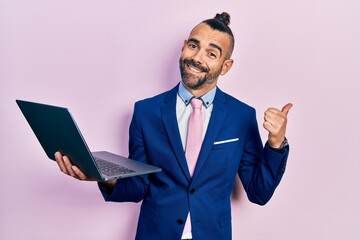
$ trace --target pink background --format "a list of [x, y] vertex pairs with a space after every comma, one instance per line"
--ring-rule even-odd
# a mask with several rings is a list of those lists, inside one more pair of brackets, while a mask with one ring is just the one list
[[[105, 203], [95, 184], [77, 181], [62, 174], [55, 163], [48, 160], [15, 103], [17, 98], [65, 106], [70, 108], [92, 150], [106, 150], [127, 155], [128, 127], [135, 101], [169, 89], [179, 81], [178, 60], [183, 41], [195, 24], [222, 11], [228, 11], [232, 17], [231, 26], [237, 39], [234, 54], [235, 65], [228, 75], [220, 79], [220, 88], [258, 109], [258, 120], [261, 127], [263, 113], [269, 106], [281, 107], [288, 102], [295, 104], [289, 115], [288, 138], [291, 144], [291, 152], [286, 173], [273, 198], [265, 207], [250, 204], [238, 183], [233, 199], [233, 239], [302, 239], [360, 239], [360, 173], [360, 106], [360, 2], [356, 0], [335, 0], [211, 1], [207, 0], [187, 1], [158, 1], [32, 0], [1, 0], [0, 5], [0, 146], [1, 150], [0, 171], [0, 239], [133, 239], [140, 204], [128, 203]], [[261, 129], [262, 137], [266, 140], [266, 131]]]

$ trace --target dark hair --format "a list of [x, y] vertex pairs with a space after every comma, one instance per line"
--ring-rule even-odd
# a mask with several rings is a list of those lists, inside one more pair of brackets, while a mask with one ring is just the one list
[[223, 12], [220, 14], [216, 14], [216, 16], [214, 18], [205, 20], [202, 22], [205, 23], [209, 26], [214, 30], [215, 30], [229, 34], [230, 38], [231, 42], [230, 40], [229, 58], [230, 57], [233, 51], [235, 42], [234, 36], [232, 32], [232, 31], [228, 25], [230, 24], [230, 16], [227, 12]]

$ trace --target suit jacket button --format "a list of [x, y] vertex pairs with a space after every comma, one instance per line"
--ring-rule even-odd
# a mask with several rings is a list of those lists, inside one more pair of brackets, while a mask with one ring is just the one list
[[194, 194], [195, 193], [195, 189], [192, 188], [190, 191], [190, 194]]
[[179, 219], [177, 220], [177, 224], [182, 225], [184, 223], [183, 220]]

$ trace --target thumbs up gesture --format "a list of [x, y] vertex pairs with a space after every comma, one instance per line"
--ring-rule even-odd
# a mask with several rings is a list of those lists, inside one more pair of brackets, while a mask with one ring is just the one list
[[268, 137], [268, 142], [271, 147], [275, 148], [279, 148], [281, 144], [285, 138], [286, 129], [287, 121], [287, 116], [289, 112], [290, 109], [292, 108], [293, 104], [289, 103], [283, 107], [281, 111], [275, 108], [270, 108], [265, 111], [264, 116], [264, 122], [263, 127], [269, 132]]

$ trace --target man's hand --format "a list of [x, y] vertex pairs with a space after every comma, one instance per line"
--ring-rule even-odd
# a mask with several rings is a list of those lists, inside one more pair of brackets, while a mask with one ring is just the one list
[[[88, 181], [97, 181], [96, 179], [86, 176], [77, 166], [73, 165], [72, 164], [70, 160], [67, 156], [63, 156], [60, 152], [56, 152], [55, 154], [55, 158], [57, 163], [59, 167], [62, 172], [79, 180]], [[116, 180], [109, 180], [111, 181], [102, 182], [110, 186], [114, 186], [116, 182]]]
[[95, 179], [87, 177], [80, 169], [71, 163], [70, 159], [66, 156], [65, 155], [63, 156], [60, 152], [56, 152], [55, 154], [55, 158], [57, 163], [59, 167], [62, 172], [79, 180], [93, 181], [97, 181]]
[[280, 148], [281, 144], [285, 138], [287, 120], [287, 116], [289, 111], [293, 105], [294, 104], [288, 103], [283, 107], [281, 111], [275, 108], [269, 108], [264, 114], [264, 123], [263, 125], [265, 129], [269, 132], [268, 137], [268, 142], [271, 147], [276, 148]]

